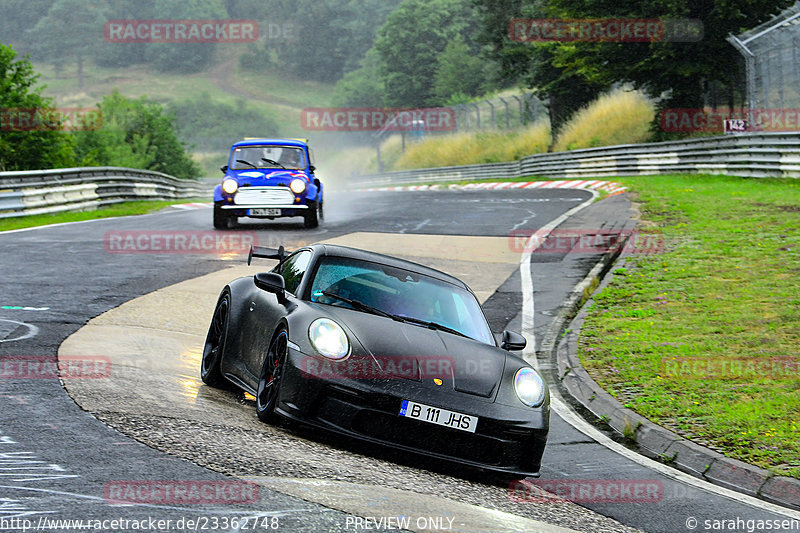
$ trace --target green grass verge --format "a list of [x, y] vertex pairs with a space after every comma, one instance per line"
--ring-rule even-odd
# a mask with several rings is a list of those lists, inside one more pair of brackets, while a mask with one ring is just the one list
[[182, 203], [203, 202], [208, 202], [209, 198], [188, 198], [179, 200], [157, 201], [137, 201], [125, 202], [94, 210], [35, 215], [0, 219], [0, 231], [4, 231], [62, 223], [125, 216], [145, 214], [154, 212], [169, 206]]
[[800, 354], [800, 180], [754, 179], [719, 176], [672, 175], [614, 179], [629, 187], [633, 199], [641, 202], [642, 217], [664, 235], [665, 252], [655, 255], [637, 255], [628, 259], [608, 287], [596, 295], [580, 336], [579, 357], [593, 378], [627, 407], [681, 435], [733, 457], [781, 474], [800, 478]]

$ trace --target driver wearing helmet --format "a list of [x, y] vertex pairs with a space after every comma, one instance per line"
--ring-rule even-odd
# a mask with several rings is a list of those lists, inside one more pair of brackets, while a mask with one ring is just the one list
[[296, 169], [301, 167], [300, 161], [301, 157], [300, 156], [299, 150], [291, 148], [284, 148], [280, 157], [279, 161], [284, 167], [289, 168], [294, 168]]

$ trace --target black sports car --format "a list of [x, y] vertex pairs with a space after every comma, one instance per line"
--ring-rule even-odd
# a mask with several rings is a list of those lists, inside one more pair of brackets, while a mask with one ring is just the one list
[[257, 415], [264, 421], [275, 421], [278, 416], [368, 442], [521, 477], [538, 475], [549, 427], [549, 393], [540, 375], [522, 359], [508, 352], [525, 348], [525, 337], [505, 330], [499, 343], [491, 332], [476, 297], [464, 283], [442, 272], [397, 258], [341, 246], [317, 244], [286, 254], [283, 249], [252, 248], [249, 256], [279, 259], [274, 269], [232, 281], [222, 290], [213, 315], [202, 357], [201, 378], [210, 386], [234, 385], [255, 396]]

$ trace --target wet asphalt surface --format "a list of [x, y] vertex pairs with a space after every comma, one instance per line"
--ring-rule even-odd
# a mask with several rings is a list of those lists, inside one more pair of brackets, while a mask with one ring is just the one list
[[[121, 416], [112, 409], [90, 414], [77, 407], [57, 379], [12, 379], [0, 377], [0, 520], [27, 519], [35, 525], [45, 519], [172, 519], [169, 530], [177, 530], [178, 521], [208, 517], [248, 517], [250, 525], [273, 526], [285, 531], [352, 531], [346, 513], [263, 487], [248, 501], [223, 501], [186, 506], [173, 503], [119, 506], [108, 501], [115, 482], [135, 480], [232, 480], [224, 475], [243, 477], [312, 478], [399, 488], [444, 497], [584, 531], [625, 531], [627, 526], [648, 531], [687, 531], [686, 518], [709, 519], [740, 518], [781, 518], [667, 479], [600, 446], [554, 416], [541, 479], [604, 480], [623, 479], [661, 482], [664, 496], [659, 501], [621, 504], [521, 503], [512, 501], [505, 486], [485, 482], [480, 475], [353, 445], [290, 428], [258, 424], [251, 405], [232, 393], [209, 391], [230, 404], [231, 420], [225, 425], [208, 425], [199, 417], [150, 412]], [[0, 357], [54, 357], [62, 341], [92, 318], [131, 299], [175, 283], [223, 268], [243, 256], [234, 254], [224, 260], [210, 254], [109, 253], [108, 232], [164, 230], [211, 231], [211, 210], [169, 210], [154, 215], [99, 221], [0, 234], [0, 265], [4, 274], [0, 283]], [[314, 242], [358, 231], [507, 237], [513, 230], [534, 230], [590, 197], [588, 192], [564, 190], [523, 191], [379, 193], [329, 196], [324, 224], [316, 230], [303, 230], [299, 219], [243, 223], [237, 232], [253, 232], [264, 246], [299, 240]], [[593, 258], [578, 254], [540, 254], [533, 259], [537, 339], [543, 335], [565, 295], [593, 266]], [[517, 317], [521, 303], [519, 273], [515, 272], [483, 306], [494, 330], [500, 331]], [[628, 206], [623, 196], [596, 203], [578, 224], [593, 230]], [[114, 400], [125, 403], [124, 389]]]

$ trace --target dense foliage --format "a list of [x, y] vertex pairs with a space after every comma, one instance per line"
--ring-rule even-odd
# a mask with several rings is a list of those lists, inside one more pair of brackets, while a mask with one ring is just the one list
[[[135, 100], [129, 99], [116, 92], [104, 98], [98, 106], [100, 119], [71, 132], [64, 131], [58, 110], [50, 99], [41, 96], [41, 88], [35, 87], [38, 77], [28, 59], [18, 59], [12, 47], [0, 44], [0, 116], [2, 120], [0, 140], [0, 170], [25, 170], [82, 166], [119, 166], [153, 170], [183, 178], [198, 177], [199, 169], [186, 153], [185, 148], [177, 136], [174, 116], [165, 112], [162, 106], [143, 98]], [[41, 123], [31, 121], [32, 117], [47, 117]]]
[[46, 113], [54, 107], [51, 100], [40, 95], [40, 89], [35, 86], [38, 78], [29, 61], [16, 59], [16, 52], [9, 46], [0, 44], [0, 130], [0, 170], [21, 170], [70, 166], [73, 160], [72, 143], [70, 137], [57, 128], [51, 129], [38, 128], [34, 131], [15, 131], [19, 114], [29, 115], [41, 109]]
[[278, 135], [278, 125], [276, 120], [261, 114], [244, 100], [240, 99], [233, 104], [227, 104], [213, 100], [206, 92], [193, 99], [174, 102], [168, 105], [167, 110], [174, 116], [179, 135], [193, 147], [200, 150], [217, 149], [221, 146], [227, 146], [246, 137], [274, 137]]
[[[416, 0], [118, 0], [6, 0], [0, 4], [0, 40], [33, 57], [53, 64], [57, 71], [66, 63], [76, 65], [80, 83], [86, 60], [105, 67], [122, 67], [145, 63], [165, 73], [188, 73], [202, 71], [231, 60], [251, 71], [269, 70], [291, 78], [336, 84], [332, 100], [336, 105], [409, 107], [445, 105], [470, 101], [500, 89], [519, 87], [536, 90], [549, 107], [551, 123], [557, 131], [574, 113], [612, 88], [625, 85], [640, 89], [657, 101], [658, 107], [698, 107], [721, 94], [724, 105], [742, 103], [743, 72], [741, 55], [725, 38], [768, 20], [796, 0], [761, 2], [754, 0], [710, 0], [686, 3], [669, 0]], [[652, 42], [516, 42], [509, 34], [509, 22], [519, 18], [573, 19], [692, 19], [702, 23], [703, 35], [697, 39], [659, 40]], [[108, 43], [102, 37], [104, 20], [129, 19], [247, 19], [259, 22], [260, 39], [245, 45]], [[269, 130], [268, 118], [257, 129]]]
[[[614, 84], [628, 83], [660, 99], [659, 108], [701, 108], [710, 85], [715, 84], [727, 93], [731, 104], [736, 96], [734, 92], [743, 75], [740, 53], [725, 40], [728, 35], [739, 33], [771, 18], [795, 1], [760, 2], [755, 0], [710, 0], [702, 2], [674, 2], [665, 0], [549, 0], [473, 0], [481, 15], [483, 31], [478, 38], [490, 48], [486, 56], [500, 64], [500, 81], [506, 83], [522, 81], [529, 87], [538, 88], [550, 101], [553, 126], [562, 123], [576, 110]], [[508, 23], [515, 18], [588, 19], [634, 18], [639, 19], [694, 19], [702, 23], [703, 35], [697, 40], [662, 40], [636, 43], [592, 42], [525, 43], [512, 41], [508, 33]]]
[[146, 98], [128, 99], [116, 91], [110, 95], [105, 97], [99, 106], [102, 118], [102, 128], [75, 132], [76, 146], [76, 158], [82, 165], [95, 166], [118, 166], [153, 170], [184, 179], [193, 178], [199, 176], [199, 168], [186, 153], [185, 147], [177, 137], [174, 116], [165, 112], [161, 105], [150, 101]]

